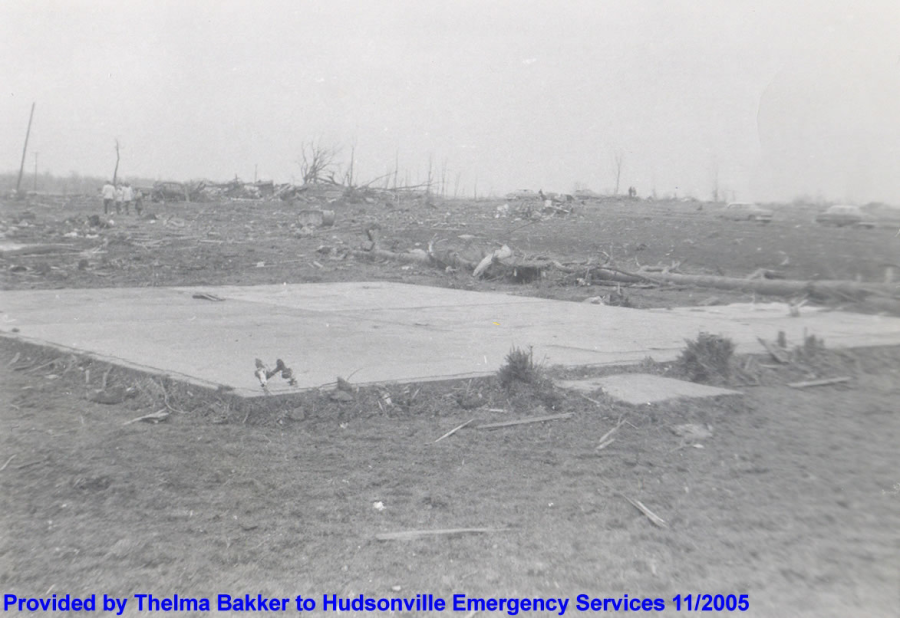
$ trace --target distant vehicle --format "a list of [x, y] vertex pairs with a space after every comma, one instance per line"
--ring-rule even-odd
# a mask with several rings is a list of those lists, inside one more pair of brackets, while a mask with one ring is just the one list
[[771, 210], [763, 208], [753, 203], [734, 202], [729, 204], [720, 212], [720, 216], [729, 220], [742, 221], [753, 221], [765, 223], [769, 223], [773, 218], [774, 212]]
[[151, 200], [154, 202], [163, 202], [170, 201], [174, 202], [181, 201], [189, 201], [186, 187], [182, 183], [166, 181], [167, 182], [159, 182], [155, 183], [150, 193]]
[[863, 213], [859, 207], [851, 205], [835, 205], [830, 207], [824, 212], [819, 214], [816, 218], [816, 222], [825, 225], [833, 225], [839, 227], [847, 226], [864, 227], [875, 227], [875, 223], [864, 219]]

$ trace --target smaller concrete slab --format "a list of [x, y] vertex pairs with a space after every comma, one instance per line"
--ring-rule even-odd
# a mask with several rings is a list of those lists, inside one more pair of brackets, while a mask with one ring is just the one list
[[630, 404], [639, 405], [664, 401], [677, 398], [700, 398], [724, 395], [742, 395], [740, 391], [708, 386], [650, 374], [628, 373], [586, 379], [556, 382], [561, 387], [587, 393], [599, 390], [613, 398]]

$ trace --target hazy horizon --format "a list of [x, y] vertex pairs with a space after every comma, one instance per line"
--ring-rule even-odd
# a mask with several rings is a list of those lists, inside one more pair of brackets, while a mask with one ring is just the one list
[[438, 176], [445, 166], [448, 190], [499, 194], [523, 188], [570, 192], [576, 184], [604, 193], [615, 187], [614, 154], [623, 155], [620, 193], [633, 184], [643, 197], [653, 192], [709, 198], [716, 184], [731, 200], [789, 201], [802, 194], [837, 201], [900, 201], [900, 2], [877, 0], [860, 6], [848, 1], [736, 1], [725, 6], [711, 0], [572, 2], [418, 2], [403, 0], [380, 4], [355, 1], [250, 3], [242, 1], [147, 2], [9, 0], [0, 7], [0, 50], [7, 59], [0, 131], [0, 169], [18, 171], [31, 102], [37, 102], [25, 170], [32, 174], [37, 151], [39, 172], [111, 177], [117, 138], [121, 145], [120, 175], [174, 180], [252, 178], [298, 182], [300, 145], [311, 140], [342, 148], [345, 162], [355, 144], [357, 179], [368, 180], [389, 172], [398, 158], [401, 180], [422, 181], [430, 159]]

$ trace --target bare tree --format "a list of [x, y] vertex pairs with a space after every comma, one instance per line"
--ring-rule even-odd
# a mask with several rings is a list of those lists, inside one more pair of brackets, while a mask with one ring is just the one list
[[339, 152], [338, 148], [325, 146], [319, 141], [311, 141], [303, 144], [301, 151], [301, 159], [299, 162], [304, 183], [306, 184], [318, 182], [327, 179], [325, 175], [329, 172], [331, 173], [331, 180], [333, 181], [334, 172], [333, 167], [337, 156]]
[[433, 169], [434, 165], [433, 158], [433, 153], [429, 153], [428, 162], [428, 167], [426, 183], [426, 195], [430, 195], [432, 191], [433, 177]]
[[618, 150], [612, 154], [613, 162], [613, 171], [615, 175], [615, 186], [614, 195], [618, 195], [619, 190], [621, 173], [623, 168], [624, 160], [624, 151]]

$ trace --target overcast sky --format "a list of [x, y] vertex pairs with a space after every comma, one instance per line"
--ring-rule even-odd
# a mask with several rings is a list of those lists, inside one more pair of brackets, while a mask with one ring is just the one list
[[792, 199], [802, 194], [839, 200], [900, 202], [900, 0], [447, 0], [195, 1], [5, 0], [0, 4], [0, 48], [3, 97], [0, 107], [0, 170], [17, 170], [31, 103], [37, 101], [27, 166], [30, 172], [36, 150], [41, 171], [112, 176], [115, 139], [122, 144], [120, 174], [180, 180], [234, 178], [298, 179], [300, 146], [310, 139], [341, 147], [346, 158], [355, 143], [358, 174], [365, 180], [386, 173], [399, 155], [401, 179], [423, 180], [430, 156], [436, 169], [446, 166], [448, 191], [489, 193], [525, 188], [571, 192], [576, 183], [603, 192], [615, 187], [613, 154], [623, 154], [621, 191], [634, 184], [642, 196], [654, 191], [709, 198], [715, 184], [742, 200]]

